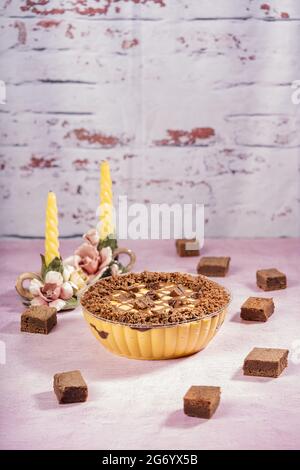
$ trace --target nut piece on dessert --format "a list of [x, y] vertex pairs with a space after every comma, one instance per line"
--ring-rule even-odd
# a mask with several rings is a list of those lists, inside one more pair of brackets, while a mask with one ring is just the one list
[[283, 289], [287, 287], [287, 282], [286, 275], [275, 268], [259, 270], [256, 273], [256, 279], [258, 287], [265, 291], [269, 291]]
[[67, 372], [59, 373], [54, 375], [53, 387], [59, 403], [64, 404], [82, 402], [86, 402], [88, 395], [88, 390], [87, 385], [82, 376], [80, 370], [75, 370]]
[[199, 262], [197, 266], [197, 270], [198, 274], [201, 274], [210, 277], [224, 277], [228, 273], [230, 261], [231, 257], [202, 257]]
[[195, 256], [199, 256], [200, 252], [199, 241], [194, 238], [195, 239], [177, 239], [176, 242], [176, 248], [177, 254], [181, 257]]
[[191, 386], [184, 396], [184, 413], [189, 416], [194, 417], [203, 418], [207, 419], [212, 417], [218, 406], [220, 401], [221, 389], [220, 387], [212, 386]]
[[21, 331], [24, 332], [43, 334], [48, 334], [57, 323], [56, 309], [51, 307], [46, 306], [33, 306], [28, 308], [22, 313], [21, 318]]
[[257, 348], [255, 347], [247, 356], [244, 361], [243, 369], [244, 375], [251, 376], [257, 376], [277, 378], [288, 365], [288, 354], [290, 352], [286, 349], [262, 348]]
[[274, 303], [272, 298], [249, 297], [243, 304], [241, 307], [241, 313], [240, 315], [243, 320], [263, 322], [266, 322], [270, 316], [274, 313]]

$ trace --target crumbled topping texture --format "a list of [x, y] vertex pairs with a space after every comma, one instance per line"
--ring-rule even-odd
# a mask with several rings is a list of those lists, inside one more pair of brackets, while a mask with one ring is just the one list
[[83, 296], [81, 302], [84, 308], [101, 319], [137, 326], [149, 326], [170, 325], [203, 318], [218, 312], [229, 303], [229, 294], [222, 286], [200, 275], [196, 276], [180, 273], [169, 273], [149, 272], [145, 271], [141, 273], [130, 273], [125, 275], [102, 279], [88, 289]]

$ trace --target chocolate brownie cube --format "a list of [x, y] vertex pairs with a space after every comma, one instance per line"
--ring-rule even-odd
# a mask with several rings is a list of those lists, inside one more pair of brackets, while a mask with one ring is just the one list
[[199, 262], [197, 266], [197, 270], [198, 274], [200, 274], [211, 277], [224, 277], [228, 273], [230, 261], [231, 257], [202, 257]]
[[249, 297], [243, 304], [241, 307], [241, 313], [240, 315], [243, 320], [263, 322], [266, 322], [271, 315], [273, 314], [274, 310], [274, 303], [272, 298]]
[[176, 246], [177, 254], [182, 257], [195, 256], [199, 256], [200, 254], [200, 248], [199, 241], [194, 238], [195, 239], [177, 239], [176, 242]]
[[288, 353], [290, 352], [286, 349], [262, 348], [257, 348], [255, 347], [247, 356], [244, 361], [243, 369], [244, 375], [253, 376], [259, 376], [266, 377], [277, 378], [288, 365]]
[[45, 305], [46, 306], [34, 306], [30, 307], [23, 312], [21, 316], [21, 331], [24, 332], [44, 334], [48, 334], [57, 323], [56, 309]]
[[269, 291], [283, 289], [287, 287], [287, 282], [286, 275], [275, 268], [259, 270], [256, 273], [256, 279], [258, 287], [265, 291]]
[[87, 385], [82, 376], [80, 370], [75, 370], [67, 372], [60, 373], [54, 374], [54, 380], [53, 385], [54, 391], [60, 404], [65, 404], [81, 402], [86, 402], [88, 395], [88, 390]]
[[194, 417], [203, 418], [207, 419], [212, 417], [218, 406], [220, 401], [221, 390], [220, 387], [210, 386], [191, 386], [184, 396], [184, 413], [189, 416]]

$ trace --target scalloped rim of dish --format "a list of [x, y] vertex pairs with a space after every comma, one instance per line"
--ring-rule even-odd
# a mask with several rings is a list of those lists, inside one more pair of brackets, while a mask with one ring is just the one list
[[[226, 291], [229, 296], [228, 302], [218, 310], [199, 318], [190, 319], [185, 321], [180, 322], [171, 324], [158, 324], [158, 325], [131, 323], [127, 323], [110, 320], [99, 316], [91, 312], [82, 305], [81, 299], [84, 294], [93, 284], [89, 285], [81, 294], [79, 300], [81, 306], [83, 310], [96, 319], [116, 325], [126, 326], [135, 329], [148, 329], [169, 328], [186, 324], [194, 322], [198, 322], [202, 320], [214, 317], [220, 314], [223, 310], [227, 309], [230, 304], [232, 299], [232, 295], [229, 289], [205, 276], [201, 275], [203, 277], [207, 279], [214, 284], [218, 285], [218, 287], [222, 287]], [[123, 276], [130, 274], [140, 274], [138, 273], [124, 273], [119, 275]], [[198, 275], [187, 273], [180, 273], [181, 274], [187, 274], [195, 277], [200, 275]], [[101, 279], [95, 282], [101, 282]]]

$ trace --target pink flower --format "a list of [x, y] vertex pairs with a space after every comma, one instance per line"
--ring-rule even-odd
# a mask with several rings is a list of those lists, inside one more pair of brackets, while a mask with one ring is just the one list
[[56, 284], [46, 283], [40, 290], [40, 297], [46, 301], [46, 302], [50, 302], [58, 299], [60, 295], [61, 289], [61, 287]]
[[102, 248], [99, 254], [100, 255], [101, 263], [97, 272], [93, 275], [89, 277], [89, 282], [93, 282], [101, 278], [105, 271], [106, 271], [112, 260], [112, 251], [110, 247], [104, 247], [106, 248]]
[[29, 288], [30, 292], [34, 296], [31, 302], [31, 305], [47, 305], [55, 307], [58, 311], [62, 309], [66, 305], [66, 301], [70, 299], [73, 295], [73, 288], [70, 282], [63, 282], [63, 277], [60, 272], [54, 271], [49, 271], [46, 275], [44, 284], [39, 280], [35, 279], [31, 280]]
[[79, 267], [88, 274], [91, 275], [95, 274], [98, 271], [100, 262], [101, 260], [100, 255], [96, 247], [88, 243], [84, 243], [75, 251], [75, 255], [80, 257], [79, 263]]
[[96, 246], [89, 244], [91, 243], [84, 242], [75, 252], [75, 257], [79, 257], [78, 262], [78, 267], [80, 268], [89, 275], [94, 275], [103, 270], [109, 265], [112, 259], [112, 251], [110, 247], [102, 248], [100, 252], [97, 250]]
[[[83, 244], [78, 247], [73, 256], [71, 256], [64, 261], [65, 268], [68, 266], [73, 266], [78, 273], [80, 270], [89, 277], [89, 281], [93, 278], [100, 278], [112, 261], [112, 251], [110, 247], [106, 247], [98, 251], [99, 237], [97, 229], [90, 229], [83, 237], [85, 241]], [[74, 273], [71, 273], [69, 280], [73, 282], [72, 280]]]
[[[68, 268], [69, 267], [73, 268], [72, 267], [76, 270], [80, 269], [79, 268], [79, 263], [81, 259], [80, 256], [76, 255], [72, 255], [70, 256], [64, 260], [64, 266]], [[71, 278], [71, 273], [70, 276]]]
[[83, 235], [83, 239], [87, 242], [94, 246], [97, 246], [99, 242], [99, 238], [100, 239], [98, 231], [95, 229], [89, 229], [88, 232]]

